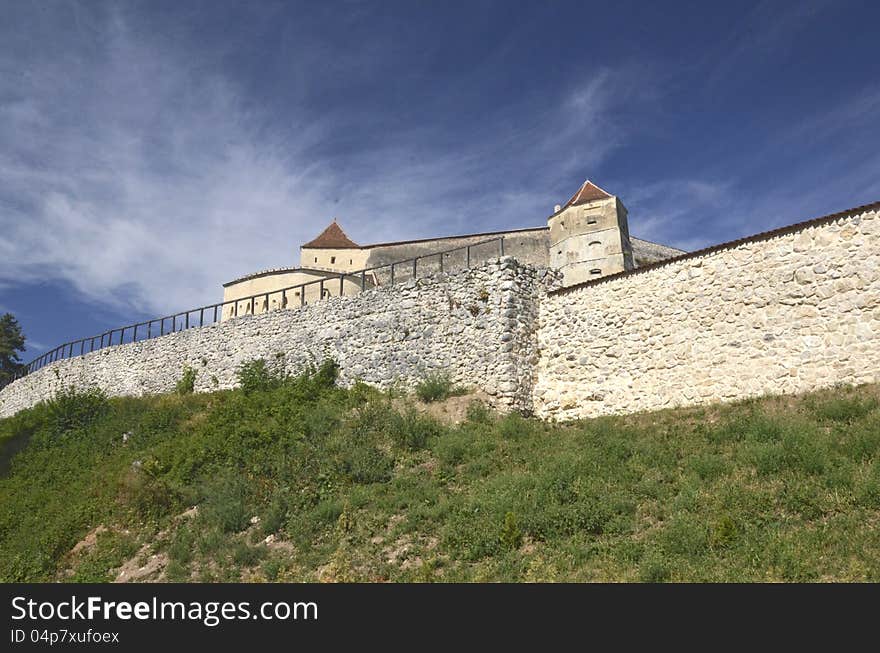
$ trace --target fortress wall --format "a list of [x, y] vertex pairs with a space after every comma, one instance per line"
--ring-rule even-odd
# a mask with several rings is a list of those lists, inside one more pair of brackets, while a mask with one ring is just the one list
[[137, 395], [172, 391], [186, 365], [197, 371], [196, 391], [206, 391], [234, 387], [237, 366], [257, 358], [282, 362], [292, 374], [329, 356], [340, 364], [341, 383], [348, 385], [359, 379], [384, 388], [397, 381], [414, 383], [433, 370], [447, 372], [456, 383], [483, 388], [498, 409], [530, 409], [532, 370], [537, 359], [535, 331], [538, 312], [538, 298], [555, 275], [523, 266], [509, 256], [470, 270], [367, 291], [352, 297], [336, 297], [304, 307], [235, 318], [213, 325], [184, 331], [145, 341], [115, 346], [80, 357], [58, 361], [0, 390], [0, 418], [51, 397], [63, 385], [84, 388], [96, 385], [112, 395]]
[[541, 304], [538, 339], [540, 353], [534, 401], [535, 412], [544, 418], [567, 419], [738, 399], [759, 395], [809, 391], [839, 383], [855, 384], [880, 381], [880, 218], [876, 210], [810, 223], [798, 229], [673, 262], [550, 294]]

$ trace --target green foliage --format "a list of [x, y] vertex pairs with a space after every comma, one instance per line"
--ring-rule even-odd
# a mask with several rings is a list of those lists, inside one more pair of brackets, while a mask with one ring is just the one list
[[54, 430], [54, 435], [62, 435], [68, 432], [86, 429], [95, 421], [105, 414], [108, 408], [108, 402], [106, 394], [98, 388], [91, 388], [84, 390], [79, 390], [73, 387], [66, 387], [58, 391], [53, 398], [46, 402], [47, 417]]
[[863, 398], [857, 397], [842, 396], [829, 399], [818, 403], [813, 409], [817, 417], [822, 420], [845, 423], [849, 424], [866, 416], [877, 409], [880, 402], [874, 397]]
[[262, 358], [242, 363], [236, 371], [236, 377], [239, 385], [243, 392], [247, 394], [263, 391], [263, 392], [271, 390], [281, 385], [284, 380], [284, 376], [283, 372], [273, 368]]
[[452, 396], [457, 396], [465, 393], [465, 390], [456, 386], [445, 373], [437, 373], [428, 374], [423, 380], [416, 385], [415, 390], [416, 395], [422, 402], [429, 403], [444, 400]]
[[502, 548], [508, 550], [516, 550], [521, 546], [523, 537], [521, 532], [517, 524], [516, 515], [512, 512], [508, 511], [505, 515], [500, 534], [499, 539]]
[[25, 345], [25, 338], [22, 333], [21, 328], [15, 317], [10, 313], [6, 313], [0, 317], [0, 387], [11, 381], [15, 374], [21, 369], [22, 365], [19, 353], [24, 351]]
[[195, 370], [187, 366], [185, 367], [182, 375], [176, 384], [175, 388], [175, 392], [181, 395], [192, 394], [194, 390], [197, 373]]
[[210, 527], [215, 527], [225, 533], [236, 533], [245, 529], [248, 525], [251, 515], [248, 508], [250, 497], [250, 486], [241, 475], [231, 470], [226, 470], [208, 482], [203, 491], [204, 500], [201, 504], [199, 517]]
[[[51, 401], [0, 422], [0, 447], [10, 442], [9, 469], [0, 467], [0, 581], [110, 580], [120, 564], [149, 543], [169, 557], [163, 580], [236, 581], [394, 580], [399, 581], [799, 581], [820, 579], [880, 581], [880, 530], [869, 527], [880, 519], [880, 412], [873, 407], [878, 388], [837, 389], [804, 397], [607, 418], [553, 426], [521, 415], [498, 415], [476, 402], [463, 422], [447, 426], [404, 399], [360, 384], [348, 390], [335, 386], [336, 368], [330, 361], [296, 376], [281, 374], [278, 358], [271, 364], [246, 366], [251, 383], [233, 391], [110, 399], [96, 392], [65, 390]], [[69, 551], [90, 531], [102, 523], [109, 529], [88, 552], [72, 557]]]

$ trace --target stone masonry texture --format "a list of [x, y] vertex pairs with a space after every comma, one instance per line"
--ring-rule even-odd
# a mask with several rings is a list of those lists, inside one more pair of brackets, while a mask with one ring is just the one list
[[329, 357], [340, 363], [340, 382], [347, 386], [359, 380], [384, 388], [398, 382], [411, 385], [433, 372], [447, 373], [455, 383], [483, 388], [499, 410], [530, 410], [532, 378], [537, 358], [535, 347], [538, 298], [544, 283], [553, 283], [556, 275], [519, 264], [515, 259], [509, 257], [449, 275], [440, 274], [347, 297], [336, 297], [303, 307], [235, 318], [210, 326], [186, 330], [145, 341], [115, 346], [79, 357], [57, 361], [13, 383], [0, 391], [0, 418], [52, 397], [61, 387], [99, 387], [112, 396], [171, 392], [187, 366], [197, 371], [196, 392], [235, 387], [237, 367], [258, 357], [296, 373]]
[[741, 399], [761, 395], [805, 392], [837, 384], [856, 384], [880, 381], [880, 218], [875, 210], [843, 217], [766, 239], [749, 241], [697, 257], [671, 261], [664, 265], [551, 294], [541, 304], [538, 338], [540, 356], [534, 393], [534, 410], [540, 417], [561, 420]]
[[196, 391], [235, 387], [237, 367], [259, 357], [295, 373], [330, 356], [340, 364], [340, 380], [345, 386], [359, 380], [384, 388], [400, 381], [410, 386], [431, 372], [445, 372], [456, 383], [483, 388], [499, 410], [521, 410], [552, 421], [743, 399], [760, 395], [804, 392], [839, 384], [880, 382], [880, 217], [873, 206], [647, 267], [561, 290], [558, 274], [505, 257], [470, 269], [370, 290], [352, 297], [335, 297], [308, 306], [242, 317], [52, 363], [0, 390], [0, 418], [49, 398], [62, 387], [100, 387], [113, 396], [171, 392], [187, 366], [197, 371]]

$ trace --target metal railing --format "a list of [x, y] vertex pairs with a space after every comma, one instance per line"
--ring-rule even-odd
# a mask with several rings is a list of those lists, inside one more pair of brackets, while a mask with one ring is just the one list
[[[292, 292], [302, 306], [307, 305], [306, 287], [317, 286], [317, 302], [333, 296], [331, 289], [338, 279], [339, 296], [345, 294], [346, 281], [359, 292], [366, 291], [370, 274], [370, 287], [382, 286], [379, 280], [379, 271], [387, 271], [389, 285], [419, 278], [420, 262], [436, 260], [436, 269], [427, 268], [432, 272], [452, 270], [448, 260], [456, 253], [462, 253], [464, 264], [461, 269], [470, 268], [475, 263], [493, 259], [496, 249], [487, 257], [474, 256], [474, 249], [493, 243], [497, 244], [497, 256], [504, 256], [504, 237], [500, 236], [467, 245], [422, 255], [351, 272], [329, 273], [334, 276], [204, 306], [110, 330], [101, 334], [65, 343], [27, 363], [7, 383], [0, 383], [0, 388], [56, 361], [80, 356], [112, 346], [142, 341], [193, 328], [211, 325], [226, 319], [239, 317], [239, 307], [244, 305], [244, 315], [256, 315], [257, 300], [264, 300], [259, 312], [295, 308], [288, 303], [288, 294]], [[270, 296], [280, 295], [282, 300], [275, 310], [269, 306]], [[232, 307], [229, 315], [224, 318], [223, 312], [227, 306]]]

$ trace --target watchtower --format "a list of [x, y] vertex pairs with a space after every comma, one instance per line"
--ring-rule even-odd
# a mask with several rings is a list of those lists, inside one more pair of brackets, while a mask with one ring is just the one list
[[548, 218], [550, 233], [550, 266], [563, 272], [563, 286], [569, 286], [634, 268], [632, 249], [629, 236], [626, 209], [620, 199], [587, 180], [565, 205], [555, 207], [555, 213]]

